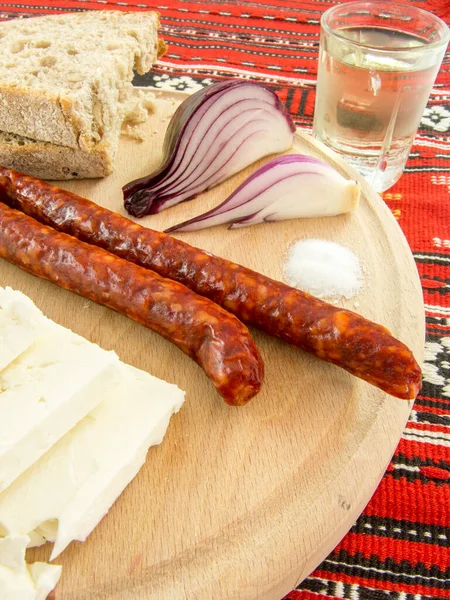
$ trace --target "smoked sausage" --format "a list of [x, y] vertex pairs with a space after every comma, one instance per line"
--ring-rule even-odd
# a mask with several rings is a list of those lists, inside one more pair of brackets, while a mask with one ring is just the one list
[[59, 232], [0, 202], [0, 256], [31, 274], [53, 282], [59, 286], [115, 310], [148, 327], [173, 343], [202, 367], [226, 402], [232, 405], [243, 405], [260, 390], [263, 377], [263, 364], [258, 350], [246, 327], [234, 316], [207, 299], [197, 295], [179, 283], [165, 279], [157, 274], [118, 257], [100, 248], [84, 243], [69, 235]]
[[326, 361], [339, 366], [356, 376], [399, 398], [414, 399], [421, 387], [421, 371], [411, 351], [385, 328], [351, 311], [339, 308], [244, 267], [191, 246], [169, 235], [148, 229], [74, 194], [0, 166], [0, 199], [41, 221], [91, 244], [97, 245], [127, 260], [152, 270], [167, 278], [181, 282], [195, 292], [212, 300], [234, 314], [242, 321], [258, 328]]

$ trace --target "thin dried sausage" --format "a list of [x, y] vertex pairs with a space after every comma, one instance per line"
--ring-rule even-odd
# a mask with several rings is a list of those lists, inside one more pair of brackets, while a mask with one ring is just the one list
[[165, 279], [153, 272], [138, 266], [102, 249], [85, 243], [67, 234], [58, 232], [21, 212], [10, 208], [0, 202], [0, 256], [31, 274], [51, 281], [57, 285], [117, 311], [148, 327], [176, 345], [202, 367], [226, 402], [233, 405], [243, 405], [259, 391], [263, 377], [263, 364], [258, 350], [246, 327], [234, 316], [207, 299], [197, 295], [179, 283]]
[[353, 312], [332, 305], [244, 267], [191, 246], [169, 235], [151, 230], [76, 195], [19, 173], [0, 167], [0, 193], [11, 206], [15, 206], [39, 220], [142, 266], [153, 270], [163, 276], [182, 283], [197, 293], [207, 297], [234, 314], [244, 322], [254, 326], [326, 361], [337, 365], [394, 396], [405, 399], [414, 399], [421, 387], [421, 370], [408, 347], [393, 337], [387, 329]]

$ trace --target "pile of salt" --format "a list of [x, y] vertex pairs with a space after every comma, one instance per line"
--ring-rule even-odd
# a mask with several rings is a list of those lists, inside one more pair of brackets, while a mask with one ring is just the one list
[[310, 238], [297, 241], [289, 250], [284, 270], [284, 277], [288, 284], [320, 298], [337, 299], [343, 298], [350, 299], [359, 293], [363, 285], [363, 273], [359, 259], [351, 250], [336, 243], [324, 240]]

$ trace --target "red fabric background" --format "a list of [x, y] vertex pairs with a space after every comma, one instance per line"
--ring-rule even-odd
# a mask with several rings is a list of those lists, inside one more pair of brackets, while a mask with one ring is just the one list
[[[450, 57], [447, 53], [403, 176], [397, 184], [383, 196], [404, 231], [415, 257], [422, 282], [427, 318], [427, 342], [423, 389], [416, 402], [405, 432], [387, 472], [366, 509], [347, 536], [314, 573], [286, 597], [291, 600], [325, 598], [416, 600], [421, 597], [450, 598], [450, 239]], [[41, 1], [27, 0], [23, 2], [0, 2], [0, 19], [52, 12], [93, 9], [158, 10], [161, 15], [161, 33], [170, 48], [149, 77], [138, 78], [137, 83], [176, 89], [191, 89], [225, 77], [249, 77], [275, 89], [289, 108], [300, 127], [311, 128], [313, 114], [320, 14], [336, 2], [325, 0], [267, 0], [247, 2], [169, 0], [160, 2], [100, 0]], [[450, 22], [450, 0], [425, 0], [408, 2], [429, 10]]]

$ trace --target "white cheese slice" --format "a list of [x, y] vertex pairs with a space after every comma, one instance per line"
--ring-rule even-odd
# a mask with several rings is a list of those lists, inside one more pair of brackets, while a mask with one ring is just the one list
[[0, 492], [6, 488], [81, 419], [89, 413], [103, 399], [105, 389], [113, 388], [118, 358], [113, 352], [107, 352], [70, 331], [49, 321], [50, 325], [45, 336], [37, 340], [13, 362], [0, 373]]
[[44, 600], [55, 587], [61, 575], [61, 566], [51, 565], [43, 563], [26, 564], [25, 559], [25, 553], [29, 538], [25, 535], [14, 534], [0, 539], [0, 600]]
[[34, 531], [28, 534], [29, 540], [28, 544], [28, 548], [38, 547], [44, 545], [47, 541], [43, 536]]
[[27, 296], [10, 288], [0, 288], [0, 371], [6, 367], [25, 351], [38, 339], [44, 334], [48, 326], [48, 321], [41, 312]]
[[148, 448], [161, 442], [165, 434], [171, 415], [179, 410], [184, 400], [184, 393], [177, 386], [169, 384], [133, 367], [119, 363], [120, 384], [102, 396], [103, 402], [57, 443], [37, 462], [0, 495], [0, 535], [16, 532], [27, 534], [34, 531], [55, 543], [52, 554], [52, 560], [61, 553], [72, 540], [84, 541], [93, 529], [107, 512], [115, 500], [137, 473], [144, 462]]

